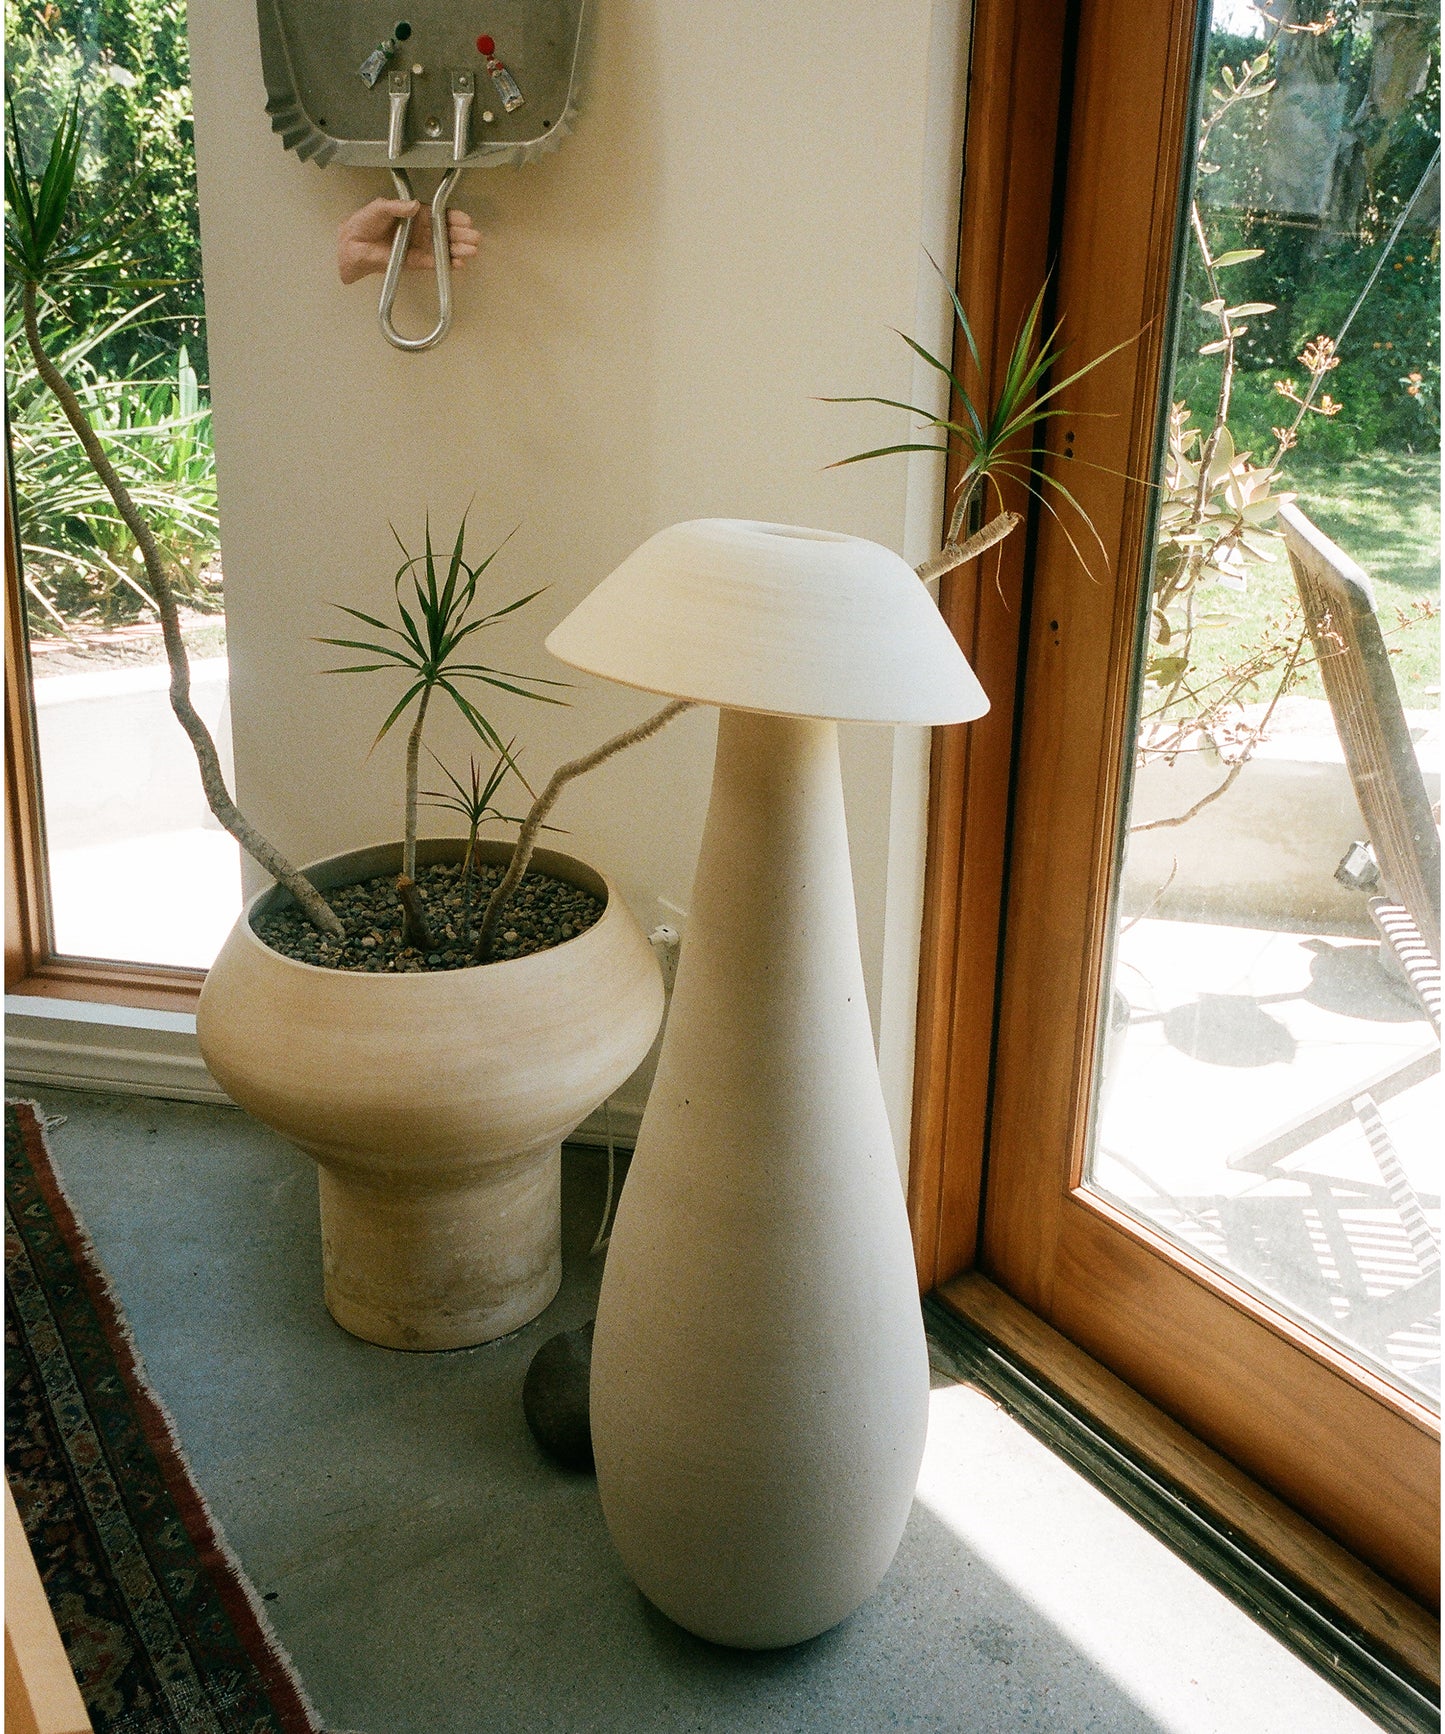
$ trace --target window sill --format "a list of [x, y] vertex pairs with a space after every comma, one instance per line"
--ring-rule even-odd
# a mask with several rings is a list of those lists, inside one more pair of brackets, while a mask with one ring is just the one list
[[1429, 1614], [980, 1274], [971, 1272], [943, 1286], [927, 1303], [931, 1329], [950, 1317], [964, 1359], [981, 1354], [998, 1376], [970, 1363], [970, 1375], [1169, 1543], [1390, 1728], [1414, 1728], [1424, 1686], [1438, 1691], [1440, 1672], [1438, 1625]]

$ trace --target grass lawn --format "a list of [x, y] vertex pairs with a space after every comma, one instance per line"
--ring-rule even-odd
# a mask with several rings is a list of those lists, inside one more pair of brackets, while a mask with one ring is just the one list
[[[1398, 616], [1423, 599], [1440, 603], [1440, 460], [1435, 454], [1408, 455], [1382, 453], [1326, 464], [1297, 459], [1287, 473], [1286, 486], [1296, 493], [1298, 506], [1369, 574], [1405, 707], [1428, 708], [1440, 705], [1440, 620], [1416, 618], [1403, 627]], [[1248, 590], [1240, 594], [1215, 584], [1200, 592], [1201, 608], [1231, 617], [1228, 625], [1201, 630], [1196, 637], [1196, 670], [1205, 677], [1242, 658], [1266, 621], [1298, 608], [1298, 597], [1281, 544], [1276, 563], [1250, 563]], [[1291, 690], [1306, 696], [1323, 696], [1317, 672], [1310, 668]], [[1266, 684], [1256, 696], [1271, 697], [1274, 685]]]

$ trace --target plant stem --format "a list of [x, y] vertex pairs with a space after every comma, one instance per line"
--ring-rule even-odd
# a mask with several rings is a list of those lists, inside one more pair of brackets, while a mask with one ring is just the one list
[[945, 547], [958, 545], [959, 534], [967, 524], [971, 532], [976, 532], [982, 517], [983, 495], [982, 491], [986, 485], [984, 476], [976, 476], [956, 501], [950, 518]]
[[525, 874], [535, 848], [538, 833], [566, 783], [599, 766], [614, 755], [655, 735], [676, 717], [694, 707], [694, 701], [682, 699], [672, 701], [642, 723], [615, 736], [590, 753], [559, 767], [532, 805], [518, 837], [508, 868], [487, 902], [474, 952], [479, 963], [489, 962], [503, 908]]
[[470, 821], [466, 851], [463, 858], [461, 880], [461, 916], [462, 940], [464, 944], [470, 942], [472, 930], [474, 888], [476, 877], [476, 852], [480, 820], [474, 817]]
[[437, 950], [438, 946], [427, 921], [425, 905], [414, 881], [408, 874], [398, 874], [395, 884], [404, 911], [404, 937], [406, 945], [426, 954]]
[[926, 583], [946, 575], [950, 571], [978, 557], [1010, 534], [1021, 520], [1017, 514], [1006, 511], [1000, 513], [962, 543], [948, 541], [938, 554], [923, 562], [916, 568], [917, 576]]
[[230, 797], [211, 733], [191, 702], [189, 665], [176, 603], [155, 539], [118, 475], [72, 388], [51, 360], [40, 339], [36, 308], [36, 285], [28, 280], [23, 286], [22, 301], [26, 338], [41, 377], [52, 392], [141, 552], [153, 601], [159, 615], [170, 674], [169, 703], [193, 747], [209, 809], [227, 832], [289, 893], [317, 929], [337, 939], [344, 938], [345, 928], [314, 887], [247, 820]]
[[403, 862], [395, 885], [404, 910], [404, 935], [407, 945], [424, 952], [436, 951], [437, 945], [428, 922], [424, 903], [415, 883], [419, 788], [419, 754], [423, 729], [432, 690], [431, 686], [425, 686], [422, 691], [415, 720], [407, 738]]
[[404, 847], [402, 872], [410, 880], [415, 880], [419, 790], [419, 754], [423, 730], [432, 690], [428, 684], [422, 690], [415, 720], [409, 733], [407, 745], [404, 823]]

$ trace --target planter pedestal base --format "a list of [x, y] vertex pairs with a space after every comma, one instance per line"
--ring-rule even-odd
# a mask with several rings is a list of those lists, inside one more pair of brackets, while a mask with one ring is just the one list
[[421, 1190], [374, 1183], [321, 1166], [319, 1177], [325, 1303], [334, 1320], [352, 1334], [384, 1347], [408, 1350], [449, 1350], [491, 1340], [520, 1328], [543, 1310], [560, 1287], [561, 1265], [557, 1228], [560, 1208], [560, 1144], [548, 1150], [486, 1169], [471, 1187]]

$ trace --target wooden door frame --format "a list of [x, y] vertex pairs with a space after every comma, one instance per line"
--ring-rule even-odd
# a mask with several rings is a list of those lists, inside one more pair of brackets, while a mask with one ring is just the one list
[[195, 1010], [205, 971], [57, 956], [54, 946], [36, 724], [21, 577], [21, 558], [16, 535], [7, 451], [5, 511], [5, 993], [187, 1012]]
[[[1017, 719], [1016, 708], [1033, 526], [1006, 539], [995, 552], [942, 580], [938, 605], [990, 698], [990, 711], [977, 722], [933, 731], [908, 1199], [920, 1285], [925, 1293], [974, 1266], [978, 1251]], [[1050, 269], [1072, 24], [1070, 0], [975, 0], [971, 33], [958, 272], [958, 294], [980, 339], [989, 378], [981, 382], [964, 342], [955, 342], [954, 371], [971, 388], [991, 389], [1004, 369], [1014, 333]], [[1004, 483], [1005, 503], [1028, 521], [1030, 502], [1020, 486]], [[948, 499], [952, 498], [962, 461], [949, 460]]]
[[947, 588], [941, 602], [995, 705], [985, 724], [937, 733], [934, 755], [911, 1197], [921, 1283], [928, 1289], [974, 1267], [1419, 1601], [1434, 1599], [1440, 1428], [1428, 1410], [1198, 1259], [1083, 1187], [1098, 999], [1107, 957], [1130, 685], [1149, 516], [1147, 477], [1152, 472], [1179, 207], [1196, 8], [1141, 8], [1121, 0], [1087, 0], [1067, 17], [1005, 0], [978, 0], [961, 253], [962, 298], [979, 327], [994, 332], [992, 365], [1054, 255], [1057, 298], [1079, 357], [1134, 341], [1060, 400], [1079, 416], [1068, 483], [1104, 531], [1110, 568], [1087, 576], [1047, 515], [1005, 545], [1002, 559]]

